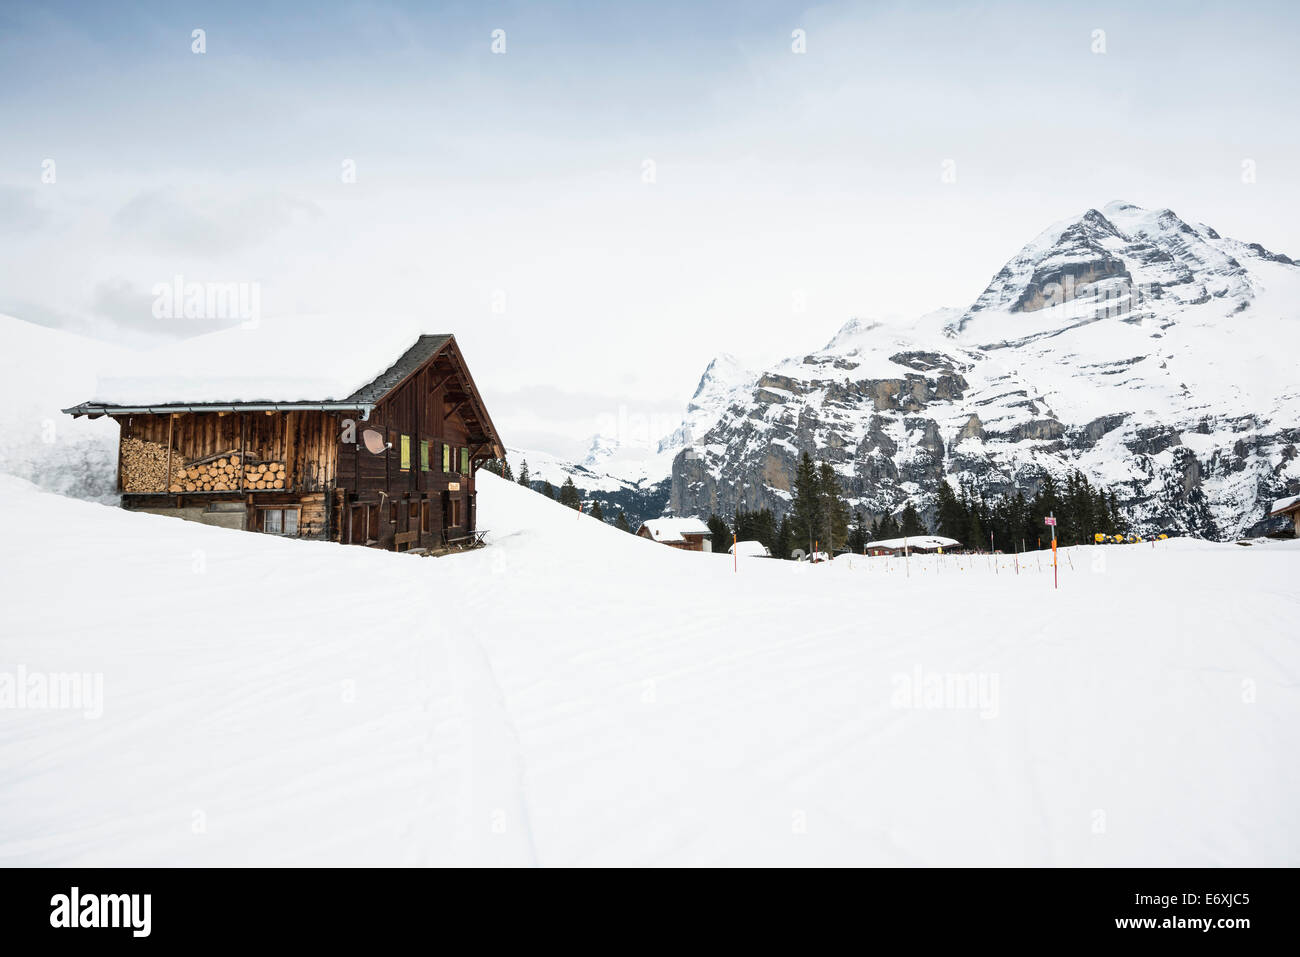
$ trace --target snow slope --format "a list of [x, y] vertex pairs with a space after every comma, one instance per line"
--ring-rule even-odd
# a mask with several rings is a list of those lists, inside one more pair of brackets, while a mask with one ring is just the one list
[[[817, 566], [757, 559], [680, 552], [623, 533], [480, 472], [480, 517], [490, 548], [436, 560], [226, 531], [46, 495], [14, 479], [0, 479], [7, 609], [0, 645], [0, 671], [103, 673], [103, 717], [91, 720], [76, 712], [0, 709], [0, 864], [1147, 864], [1300, 865], [1300, 768], [1300, 648], [1295, 637], [1300, 542], [1243, 547], [1188, 541], [1064, 550], [1059, 592], [1041, 555], [1001, 558], [845, 559]], [[985, 693], [974, 704], [943, 691], [944, 676], [971, 676]]]
[[118, 425], [110, 419], [72, 419], [59, 411], [93, 392], [101, 370], [127, 358], [129, 352], [109, 344], [0, 314], [0, 462], [0, 473], [15, 475], [61, 493], [98, 500], [116, 500], [116, 480]]

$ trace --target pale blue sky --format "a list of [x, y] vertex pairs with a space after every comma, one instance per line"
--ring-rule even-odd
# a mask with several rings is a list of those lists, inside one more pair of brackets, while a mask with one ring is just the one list
[[[1116, 198], [1174, 210], [1238, 238], [1300, 256], [1299, 16], [1293, 4], [821, 4], [634, 4], [0, 4], [0, 312], [104, 334], [154, 335], [149, 287], [172, 277], [260, 282], [264, 312], [391, 311], [427, 315], [430, 328], [456, 332], [515, 443], [564, 451], [622, 405], [657, 415], [682, 405], [711, 355], [726, 349], [753, 363], [819, 346], [848, 318], [969, 304], [1010, 254], [1052, 222]], [[207, 53], [191, 53], [192, 29], [206, 30]], [[492, 30], [506, 30], [506, 54], [490, 52]], [[792, 30], [806, 30], [807, 53], [791, 52]], [[1244, 159], [1256, 162], [1257, 183], [1241, 183]], [[56, 161], [57, 182], [41, 183], [44, 160]], [[356, 162], [357, 182], [340, 182], [343, 161]], [[956, 183], [941, 182], [943, 161], [955, 162]], [[1105, 30], [1106, 53], [1091, 52], [1096, 30]]]

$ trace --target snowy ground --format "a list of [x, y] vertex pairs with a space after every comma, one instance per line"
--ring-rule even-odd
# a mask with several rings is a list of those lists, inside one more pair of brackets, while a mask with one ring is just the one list
[[480, 525], [493, 530], [491, 547], [462, 557], [424, 559], [212, 529], [43, 494], [16, 480], [0, 478], [5, 596], [0, 675], [102, 674], [102, 717], [69, 710], [0, 707], [0, 864], [1080, 864], [1085, 865], [1300, 864], [1300, 592], [1300, 542], [1245, 547], [1184, 541], [1065, 550], [1059, 592], [1041, 555], [1001, 558], [861, 559], [811, 566], [725, 556], [681, 553], [619, 532], [481, 473]]

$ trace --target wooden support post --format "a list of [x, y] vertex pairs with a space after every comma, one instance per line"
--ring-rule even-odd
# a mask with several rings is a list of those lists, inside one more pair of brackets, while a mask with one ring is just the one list
[[172, 413], [169, 417], [169, 424], [167, 445], [166, 468], [164, 482], [164, 491], [170, 491], [172, 473], [170, 468], [171, 464], [173, 435], [174, 431], [174, 424], [177, 413]]

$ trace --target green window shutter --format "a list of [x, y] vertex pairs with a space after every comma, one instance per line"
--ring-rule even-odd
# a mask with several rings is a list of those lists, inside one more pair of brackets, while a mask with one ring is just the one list
[[446, 473], [451, 471], [450, 458], [450, 447], [444, 443], [442, 446], [442, 471]]
[[410, 436], [402, 434], [400, 442], [400, 469], [405, 471], [410, 469], [411, 459]]
[[430, 467], [429, 462], [429, 441], [421, 441], [420, 446], [420, 463], [421, 471], [428, 472]]
[[467, 475], [469, 472], [469, 453], [468, 448], [462, 447], [460, 451], [460, 469], [461, 473]]

